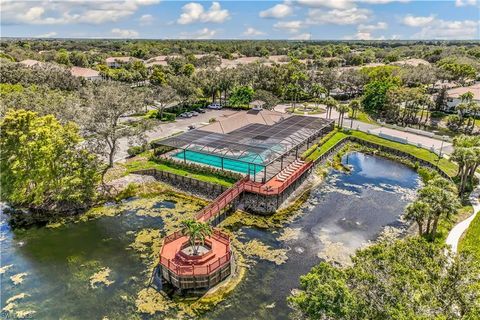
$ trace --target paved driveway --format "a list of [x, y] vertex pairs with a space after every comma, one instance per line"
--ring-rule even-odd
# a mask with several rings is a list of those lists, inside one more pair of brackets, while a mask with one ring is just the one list
[[[188, 130], [188, 126], [193, 125], [197, 128], [208, 124], [208, 120], [212, 118], [220, 119], [229, 116], [239, 111], [224, 109], [222, 110], [206, 110], [206, 113], [201, 113], [195, 117], [183, 119], [184, 118], [178, 118], [175, 122], [165, 123], [160, 123], [150, 130], [146, 132], [146, 137], [148, 141], [166, 137], [178, 132], [186, 131]], [[115, 162], [126, 158], [128, 155], [127, 151], [130, 146], [130, 144], [127, 138], [119, 139], [119, 147], [115, 157]]]

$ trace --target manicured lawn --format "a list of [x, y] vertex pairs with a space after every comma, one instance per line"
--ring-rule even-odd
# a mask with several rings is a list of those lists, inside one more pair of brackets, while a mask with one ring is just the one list
[[480, 260], [480, 215], [477, 215], [469, 227], [466, 232], [460, 240], [459, 247], [459, 252], [471, 252], [479, 262]]
[[[353, 119], [356, 120], [366, 123], [371, 124], [378, 124], [375, 120], [371, 118], [371, 116], [367, 113], [363, 111], [357, 111], [356, 118]], [[352, 113], [352, 111], [349, 112], [349, 117], [351, 117]], [[347, 122], [350, 120], [346, 120]]]
[[183, 176], [189, 177], [203, 181], [217, 184], [229, 187], [234, 184], [233, 183], [222, 177], [214, 175], [199, 174], [193, 173], [183, 169], [171, 167], [165, 164], [158, 163], [139, 157], [138, 160], [134, 159], [132, 161], [128, 161], [125, 165], [128, 173], [139, 170], [151, 169], [155, 169], [164, 171]]
[[[402, 144], [397, 142], [390, 141], [382, 138], [355, 130], [351, 130], [350, 133], [338, 132], [334, 134], [331, 138], [326, 141], [310, 155], [306, 158], [313, 161], [322, 155], [332, 147], [349, 135], [356, 137], [360, 139], [380, 145], [396, 149], [397, 150], [405, 152], [425, 161], [435, 164], [437, 164], [438, 156], [428, 150], [411, 145]], [[438, 163], [438, 166], [447, 173], [451, 177], [455, 176], [458, 168], [456, 164], [446, 159], [442, 158]]]
[[[418, 158], [429, 162], [437, 165], [438, 157], [435, 153], [428, 150], [424, 149], [411, 145], [403, 144], [396, 142], [391, 141], [372, 135], [358, 131], [352, 130], [351, 135], [361, 139], [381, 145], [393, 148], [410, 154]], [[441, 169], [445, 171], [449, 176], [453, 177], [457, 174], [458, 167], [456, 164], [446, 159], [442, 158], [439, 162], [438, 165]]]
[[331, 148], [333, 147], [342, 140], [349, 135], [343, 132], [336, 132], [333, 136], [320, 145], [314, 152], [307, 157], [308, 160], [312, 160], [312, 161], [318, 158]]

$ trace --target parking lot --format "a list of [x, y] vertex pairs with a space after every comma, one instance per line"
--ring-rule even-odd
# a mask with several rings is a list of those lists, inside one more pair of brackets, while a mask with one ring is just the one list
[[[211, 118], [220, 119], [223, 117], [227, 117], [237, 112], [242, 112], [227, 109], [215, 110], [205, 109], [206, 112], [190, 118], [179, 118], [174, 122], [163, 123], [159, 122], [154, 128], [146, 132], [146, 137], [148, 141], [150, 141], [161, 138], [167, 137], [175, 133], [187, 131], [189, 126], [192, 125], [196, 128], [206, 125]], [[130, 146], [128, 139], [124, 138], [119, 140], [119, 147], [115, 157], [115, 161], [119, 161], [126, 158], [128, 155], [127, 151]]]

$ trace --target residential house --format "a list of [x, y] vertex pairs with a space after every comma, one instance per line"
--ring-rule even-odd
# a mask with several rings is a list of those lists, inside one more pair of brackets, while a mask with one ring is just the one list
[[101, 76], [99, 71], [92, 69], [88, 68], [76, 67], [72, 67], [70, 70], [71, 74], [76, 77], [81, 77], [85, 79], [93, 81], [102, 80], [102, 76]]
[[468, 92], [474, 93], [473, 94], [473, 101], [479, 103], [480, 103], [480, 82], [466, 87], [460, 87], [447, 90], [447, 109], [450, 110], [454, 110], [457, 105], [461, 103], [461, 101], [460, 96]]
[[106, 59], [106, 63], [109, 68], [118, 68], [122, 66], [124, 64], [126, 64], [138, 59], [131, 57], [109, 57]]

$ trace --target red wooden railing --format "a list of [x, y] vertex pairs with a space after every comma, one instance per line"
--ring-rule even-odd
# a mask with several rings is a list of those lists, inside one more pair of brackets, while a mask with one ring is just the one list
[[[207, 275], [215, 271], [230, 261], [231, 256], [230, 243], [230, 239], [228, 235], [216, 229], [214, 229], [211, 237], [216, 240], [225, 244], [226, 245], [225, 254], [221, 256], [217, 259], [206, 265], [191, 265], [177, 264], [174, 260], [166, 258], [160, 253], [160, 263], [174, 273], [178, 275], [186, 276], [189, 275]], [[178, 239], [184, 236], [182, 231], [178, 231], [164, 238], [164, 244], [162, 247], [162, 252], [166, 243], [168, 243]]]
[[256, 193], [264, 195], [276, 195], [281, 193], [284, 191], [303, 174], [313, 166], [313, 162], [307, 162], [298, 170], [284, 181], [284, 183], [280, 187], [272, 188], [266, 188], [263, 184], [257, 183], [251, 181], [247, 181], [244, 186], [244, 190], [249, 192]]
[[232, 187], [228, 189], [216, 198], [211, 204], [207, 206], [199, 212], [197, 214], [195, 219], [205, 222], [216, 215], [220, 213], [221, 210], [225, 208], [228, 204], [234, 200], [244, 191], [244, 187], [245, 183], [250, 179], [246, 176], [235, 183]]
[[[303, 174], [313, 166], [313, 162], [308, 162], [293, 174], [280, 186], [276, 188], [267, 188], [262, 184], [250, 181], [247, 175], [219, 196], [209, 205], [197, 213], [196, 219], [200, 221], [207, 222], [213, 217], [219, 214], [226, 206], [237, 198], [242, 192], [246, 191], [266, 195], [273, 195], [280, 194], [294, 182]], [[188, 265], [176, 263], [174, 259], [169, 259], [164, 257], [160, 253], [160, 263], [174, 273], [182, 276], [207, 275], [215, 271], [229, 262], [231, 257], [230, 242], [229, 236], [223, 233], [218, 230], [214, 229], [211, 237], [220, 242], [224, 243], [226, 247], [225, 253], [217, 259], [206, 265]], [[178, 239], [184, 236], [183, 231], [177, 231], [172, 234], [165, 237], [162, 252], [165, 245]]]

